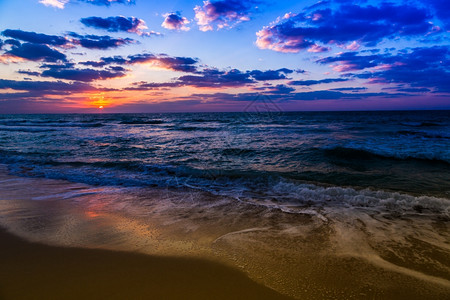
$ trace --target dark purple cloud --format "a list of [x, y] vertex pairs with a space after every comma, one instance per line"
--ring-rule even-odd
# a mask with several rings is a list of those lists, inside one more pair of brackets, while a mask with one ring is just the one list
[[55, 94], [77, 92], [92, 91], [97, 89], [86, 83], [75, 82], [73, 83], [67, 83], [60, 81], [46, 82], [48, 81], [20, 81], [0, 79], [0, 89], [10, 89], [22, 91], [27, 91], [28, 94], [34, 92], [40, 94], [38, 95]]
[[123, 65], [148, 64], [152, 66], [175, 71], [196, 73], [197, 69], [198, 59], [189, 57], [175, 57], [164, 54], [155, 54], [146, 53], [142, 54], [130, 55], [127, 57], [118, 56], [110, 57], [103, 57], [98, 61], [92, 61], [82, 62], [81, 64], [94, 66], [99, 67], [112, 64]]
[[[364, 99], [372, 97], [391, 98], [403, 97], [407, 94], [401, 93], [357, 93], [345, 93], [337, 91], [325, 90], [309, 92], [302, 92], [292, 93], [289, 89], [286, 93], [270, 93], [270, 99], [275, 103], [302, 101], [333, 100], [351, 100]], [[259, 93], [227, 93], [219, 92], [221, 93], [209, 94], [191, 94], [187, 99], [207, 101], [208, 103], [213, 102], [223, 103], [229, 101], [236, 102], [234, 101], [242, 102], [253, 101], [262, 95]]]
[[354, 71], [352, 73], [343, 75], [366, 79], [373, 83], [396, 83], [407, 84], [414, 88], [425, 88], [433, 90], [435, 92], [450, 93], [450, 48], [445, 46], [436, 46], [428, 48], [422, 47], [399, 51], [396, 55], [390, 53], [370, 55], [361, 55], [355, 52], [349, 52], [333, 57], [327, 57], [316, 61], [321, 64], [331, 64], [334, 70], [342, 72]]
[[85, 35], [81, 35], [71, 32], [69, 35], [75, 38], [75, 39], [71, 41], [75, 44], [78, 44], [85, 48], [92, 49], [97, 49], [104, 50], [112, 48], [116, 48], [127, 44], [134, 43], [135, 40], [128, 38], [122, 39], [124, 38], [113, 38], [109, 36]]
[[41, 49], [52, 47], [60, 47], [78, 45], [90, 49], [101, 49], [103, 50], [118, 47], [135, 42], [135, 40], [128, 38], [113, 38], [109, 36], [85, 35], [81, 35], [74, 32], [69, 32], [68, 35], [72, 38], [67, 38], [62, 36], [48, 35], [40, 33], [7, 29], [2, 32], [2, 35], [16, 39], [14, 40], [10, 39], [8, 43], [18, 48], [17, 51], [21, 48], [19, 40], [26, 42], [26, 44], [33, 44], [35, 48], [41, 47]]
[[196, 64], [198, 63], [198, 59], [193, 58], [189, 57], [174, 57], [163, 54], [156, 55], [150, 54], [140, 54], [128, 56], [127, 64], [143, 64], [147, 63], [151, 64], [155, 66], [176, 71], [187, 72], [196, 72], [197, 68]]
[[342, 88], [334, 88], [329, 90], [334, 91], [344, 91], [359, 92], [364, 90], [368, 90], [367, 89], [366, 87], [346, 87]]
[[124, 72], [128, 71], [128, 70], [120, 66], [110, 66], [106, 69], [118, 72]]
[[227, 71], [222, 71], [215, 69], [206, 69], [201, 72], [201, 75], [187, 75], [179, 77], [177, 82], [183, 85], [198, 87], [216, 88], [223, 87], [234, 87], [243, 86], [255, 82], [251, 77], [249, 73], [234, 69]]
[[135, 82], [137, 83], [133, 83], [131, 87], [128, 87], [123, 90], [138, 90], [142, 91], [149, 90], [158, 90], [162, 88], [170, 88], [177, 87], [181, 86], [181, 84], [176, 82], [153, 83], [141, 82]]
[[[433, 29], [432, 16], [426, 8], [417, 7], [412, 4], [395, 4], [384, 2], [377, 5], [360, 5], [354, 4], [350, 1], [330, 1], [318, 7], [299, 14], [287, 14], [274, 24], [265, 27], [257, 33], [257, 46], [262, 49], [269, 49], [281, 52], [297, 52], [307, 49], [311, 52], [324, 52], [326, 48], [316, 43], [321, 43], [326, 45], [337, 44], [347, 44], [350, 49], [357, 50], [359, 43], [368, 46], [374, 46], [384, 39], [389, 39], [422, 35], [426, 34]], [[335, 4], [334, 7], [327, 4]]]
[[285, 85], [280, 84], [273, 87], [268, 88], [266, 91], [267, 92], [270, 94], [288, 94], [295, 91], [295, 88], [290, 87]]
[[127, 59], [122, 57], [123, 56], [115, 56], [113, 57], [102, 57], [99, 63], [110, 64], [118, 64], [120, 65], [127, 64], [128, 60]]
[[8, 55], [10, 55], [28, 60], [35, 61], [42, 61], [51, 62], [62, 61], [66, 61], [66, 55], [56, 50], [49, 47], [49, 46], [42, 44], [38, 44], [24, 43], [19, 46], [12, 46], [11, 50], [4, 52]]
[[40, 73], [35, 71], [27, 70], [20, 70], [16, 73], [23, 74], [31, 76], [40, 76]]
[[108, 64], [108, 63], [101, 61], [86, 61], [84, 62], [79, 62], [79, 64], [88, 66], [97, 67], [102, 67]]
[[50, 77], [60, 79], [80, 81], [86, 82], [90, 82], [96, 80], [101, 80], [122, 77], [126, 75], [123, 71], [105, 70], [83, 69], [72, 69], [56, 68], [46, 70], [42, 72], [41, 76], [46, 77]]
[[260, 71], [262, 70], [241, 71], [236, 69], [226, 71], [210, 68], [198, 72], [198, 75], [188, 75], [179, 77], [177, 82], [184, 85], [199, 87], [219, 88], [220, 87], [234, 87], [245, 86], [249, 84], [253, 84], [259, 81], [264, 81], [286, 79], [286, 74], [294, 73], [294, 71], [286, 68], [275, 70]]
[[236, 0], [227, 0], [211, 1], [207, 0], [203, 2], [203, 6], [195, 6], [194, 10], [195, 12], [195, 18], [201, 31], [206, 31], [213, 30], [215, 25], [217, 29], [228, 28], [233, 26], [238, 23], [250, 20], [250, 14], [255, 8], [256, 1], [250, 0], [244, 0], [240, 1]]
[[109, 6], [112, 4], [135, 4], [135, 0], [77, 0], [77, 1], [89, 3], [94, 5], [103, 6]]
[[176, 12], [174, 13], [168, 13], [164, 15], [165, 18], [161, 26], [167, 29], [174, 30], [178, 30], [187, 31], [191, 28], [185, 26], [190, 23], [188, 19], [184, 17], [181, 16], [180, 12]]
[[89, 3], [94, 5], [103, 6], [109, 6], [114, 3], [127, 4], [135, 4], [135, 0], [40, 0], [38, 1], [46, 6], [50, 6], [61, 9], [64, 9], [65, 5], [69, 2], [82, 2]]
[[272, 80], [287, 79], [286, 74], [290, 74], [294, 72], [295, 71], [285, 68], [281, 68], [283, 69], [273, 70], [265, 70], [267, 71], [255, 70], [249, 72], [249, 73], [254, 79], [259, 81]]
[[431, 91], [430, 89], [426, 88], [402, 88], [399, 87], [395, 88], [388, 88], [386, 89], [393, 90], [398, 91], [398, 92], [415, 93], [426, 93]]
[[302, 101], [325, 100], [352, 99], [362, 99], [370, 97], [374, 97], [395, 98], [405, 96], [405, 94], [398, 93], [394, 94], [388, 93], [344, 93], [339, 91], [327, 90], [323, 90], [321, 91], [306, 92], [296, 93], [292, 94], [292, 96], [286, 99], [287, 101], [298, 100]]
[[308, 80], [290, 81], [289, 83], [290, 85], [305, 86], [309, 86], [313, 85], [330, 83], [337, 82], [342, 82], [347, 81], [350, 79], [338, 78], [326, 78], [328, 79], [316, 80]]
[[190, 75], [182, 76], [177, 79], [177, 82], [183, 85], [198, 87], [218, 88], [221, 87], [238, 87], [256, 83], [256, 82], [261, 81], [275, 80], [286, 79], [286, 74], [294, 73], [294, 71], [286, 68], [275, 70], [260, 71], [262, 70], [242, 71], [235, 69], [233, 69], [226, 71], [225, 71], [212, 68], [199, 71], [197, 75]]
[[20, 47], [21, 43], [20, 41], [12, 39], [6, 39], [4, 42], [5, 45], [10, 45], [18, 47]]
[[48, 35], [40, 33], [16, 30], [7, 29], [2, 32], [2, 35], [8, 37], [30, 43], [37, 44], [45, 44], [55, 46], [61, 46], [67, 44], [68, 40], [64, 37], [52, 35]]
[[105, 18], [98, 17], [92, 16], [94, 17], [82, 18], [80, 21], [86, 26], [104, 30], [111, 32], [124, 32], [135, 33], [139, 35], [143, 35], [147, 36], [154, 35], [159, 35], [159, 33], [153, 31], [149, 32], [143, 31], [148, 28], [143, 20], [135, 17], [131, 17], [127, 18], [122, 16], [111, 17]]
[[242, 71], [235, 69], [228, 71], [224, 71], [213, 68], [202, 68], [198, 65], [200, 61], [196, 58], [188, 57], [175, 57], [164, 54], [155, 54], [145, 53], [143, 54], [130, 55], [127, 57], [118, 56], [110, 57], [103, 57], [98, 61], [91, 61], [83, 62], [80, 64], [98, 67], [102, 67], [106, 65], [123, 65], [146, 64], [156, 67], [188, 73], [193, 73], [196, 75], [187, 75], [178, 78], [178, 85], [187, 85], [201, 87], [239, 86], [258, 81], [274, 80], [287, 79], [286, 75], [295, 72], [303, 72], [284, 68], [273, 70], [260, 70]]
[[338, 55], [324, 58], [317, 60], [316, 62], [321, 64], [325, 64], [338, 63], [333, 66], [335, 71], [343, 72], [359, 70], [375, 67], [382, 63], [393, 63], [395, 59], [388, 55], [381, 55], [377, 54], [371, 55], [361, 55], [357, 52], [346, 52]]
[[[285, 68], [274, 70], [263, 71], [259, 70], [243, 71], [237, 69], [225, 70], [221, 70], [213, 68], [205, 68], [207, 69], [198, 70], [192, 75], [186, 75], [178, 77], [174, 81], [165, 83], [139, 83], [139, 85], [133, 87], [133, 89], [153, 89], [165, 87], [171, 87], [190, 86], [200, 88], [216, 88], [239, 87], [251, 86], [252, 88], [257, 89], [258, 88], [253, 86], [259, 81], [264, 81], [286, 79], [285, 74], [293, 73], [295, 71]], [[263, 89], [275, 93], [292, 91], [295, 89], [282, 85], [278, 85], [276, 86], [271, 86]]]
[[71, 63], [67, 62], [66, 63], [52, 64], [43, 64], [39, 67], [42, 68], [61, 69], [73, 68], [75, 65], [75, 63]]

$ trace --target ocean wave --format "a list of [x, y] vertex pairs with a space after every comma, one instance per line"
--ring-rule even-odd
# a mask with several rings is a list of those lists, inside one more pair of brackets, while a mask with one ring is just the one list
[[121, 121], [120, 124], [135, 125], [155, 125], [164, 124], [165, 122], [161, 120], [123, 120], [125, 121]]
[[450, 139], [450, 136], [441, 133], [427, 132], [419, 131], [405, 130], [401, 130], [396, 132], [397, 134], [407, 136], [415, 136], [432, 139]]
[[225, 156], [246, 156], [257, 153], [256, 152], [256, 151], [252, 149], [238, 148], [226, 148], [221, 151], [221, 154]]
[[93, 127], [100, 127], [104, 126], [104, 124], [100, 122], [94, 122], [96, 123], [88, 122], [61, 122], [63, 123], [55, 122], [44, 122], [36, 123], [32, 122], [14, 123], [10, 123], [6, 122], [4, 123], [0, 123], [0, 125], [7, 126], [5, 127], [0, 127], [3, 128], [24, 128], [22, 129], [30, 128], [31, 130], [35, 127], [37, 131], [39, 129], [37, 128], [48, 127], [54, 127], [50, 130], [54, 131], [60, 128], [73, 127], [82, 127], [86, 128]]
[[436, 127], [441, 126], [443, 125], [435, 122], [403, 122], [399, 124], [401, 125], [411, 127]]
[[[52, 179], [60, 179], [99, 186], [151, 187], [199, 190], [222, 196], [230, 197], [243, 201], [278, 209], [292, 213], [304, 213], [312, 208], [316, 211], [326, 208], [347, 207], [373, 209], [377, 211], [392, 214], [402, 214], [406, 213], [435, 215], [450, 219], [450, 199], [441, 198], [432, 196], [414, 196], [405, 193], [370, 189], [372, 188], [359, 189], [351, 187], [323, 185], [302, 182], [296, 179], [288, 179], [271, 172], [246, 171], [211, 169], [198, 169], [187, 167], [152, 164], [145, 164], [138, 162], [86, 162], [80, 161], [60, 162], [48, 160], [45, 164], [37, 164], [26, 159], [17, 161], [9, 161], [9, 169], [12, 174], [26, 177], [42, 177]], [[3, 151], [7, 158], [11, 153]]]
[[35, 133], [50, 132], [57, 131], [56, 129], [50, 128], [39, 128], [21, 127], [0, 127], [0, 131], [13, 132], [20, 132]]
[[431, 214], [444, 217], [450, 220], [450, 199], [427, 196], [414, 196], [402, 193], [368, 189], [358, 190], [352, 188], [338, 187], [324, 187], [311, 184], [300, 184], [283, 181], [280, 181], [271, 188], [267, 196], [277, 200], [273, 204], [278, 206], [289, 212], [301, 211], [304, 207], [319, 206], [325, 208], [346, 207], [375, 209], [380, 212], [395, 214], [402, 213], [425, 214]]
[[387, 149], [376, 148], [368, 149], [363, 146], [346, 147], [340, 146], [322, 149], [326, 155], [345, 159], [350, 161], [355, 160], [387, 159], [392, 160], [413, 160], [431, 163], [441, 163], [450, 164], [450, 152], [438, 152], [426, 151], [420, 152], [413, 148], [411, 151], [398, 151]]
[[222, 129], [210, 127], [204, 127], [186, 126], [174, 126], [169, 128], [170, 130], [181, 131], [218, 131]]

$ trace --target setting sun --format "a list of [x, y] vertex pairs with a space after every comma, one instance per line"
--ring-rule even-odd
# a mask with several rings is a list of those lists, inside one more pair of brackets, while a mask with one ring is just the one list
[[100, 109], [101, 109], [105, 108], [102, 106], [97, 107]]

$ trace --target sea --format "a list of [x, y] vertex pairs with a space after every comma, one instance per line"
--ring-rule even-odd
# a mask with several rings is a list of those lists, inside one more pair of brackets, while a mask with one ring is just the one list
[[393, 284], [410, 296], [420, 298], [431, 296], [444, 299], [450, 290], [450, 111], [294, 112], [284, 112], [266, 107], [231, 113], [60, 114], [0, 115], [0, 225], [28, 239], [57, 245], [115, 249], [153, 254], [205, 257], [238, 267], [255, 280], [285, 294], [298, 298], [379, 298], [397, 296]]

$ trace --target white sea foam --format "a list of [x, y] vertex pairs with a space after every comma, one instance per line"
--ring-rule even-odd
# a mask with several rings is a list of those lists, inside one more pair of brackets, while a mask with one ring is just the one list
[[269, 191], [267, 197], [281, 200], [280, 206], [288, 206], [292, 204], [326, 208], [343, 207], [348, 207], [374, 209], [383, 212], [407, 213], [412, 212], [450, 217], [450, 199], [427, 196], [415, 196], [402, 193], [367, 189], [357, 190], [352, 188], [334, 187], [325, 187], [309, 184], [298, 184], [284, 181], [280, 181]]

